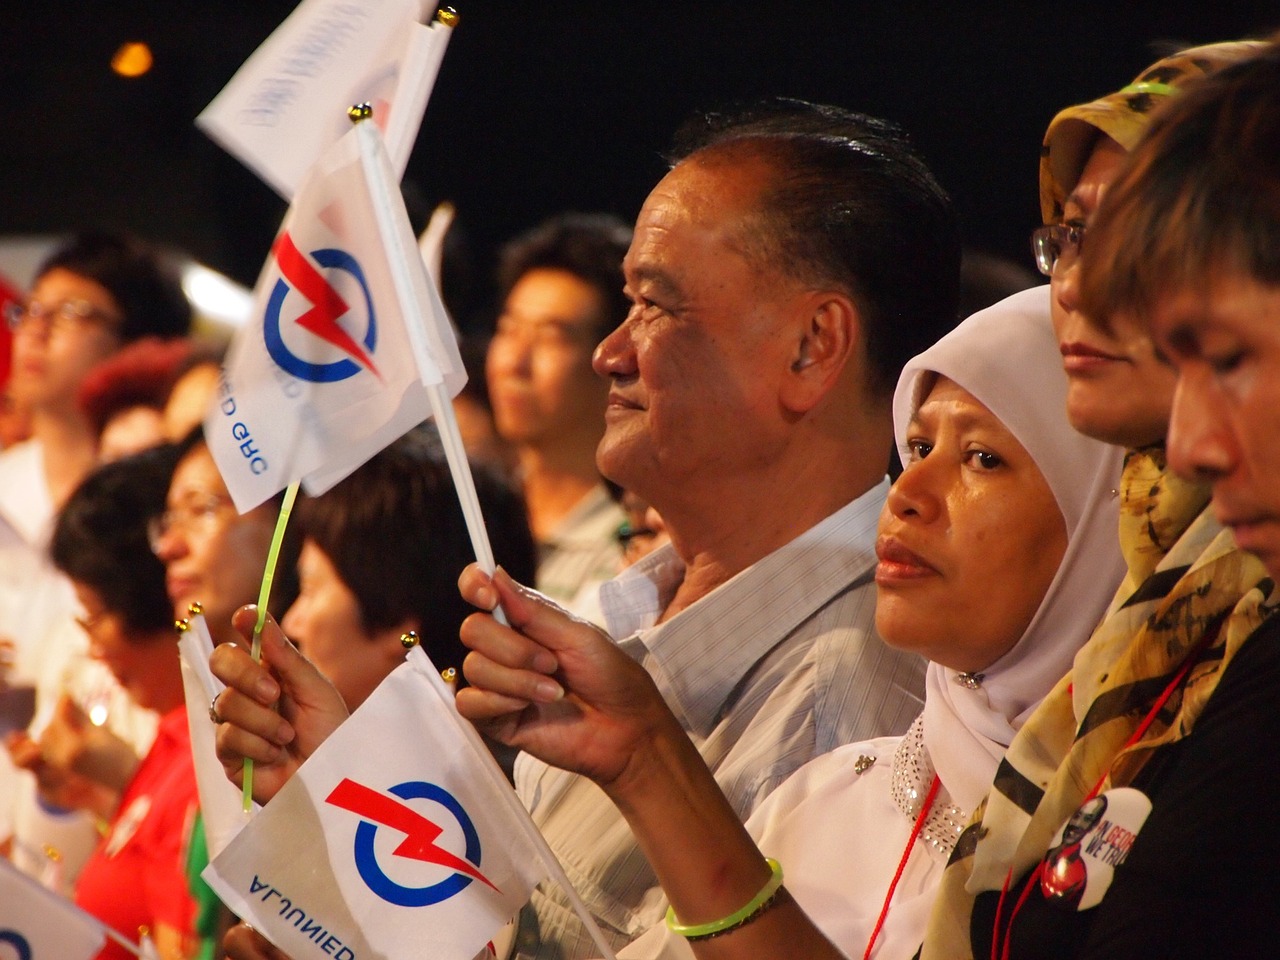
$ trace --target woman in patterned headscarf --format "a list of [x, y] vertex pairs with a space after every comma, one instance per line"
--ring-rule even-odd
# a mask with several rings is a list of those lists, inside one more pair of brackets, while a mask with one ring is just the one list
[[[1108, 956], [1165, 956], [1196, 941], [1188, 935], [1216, 908], [1203, 894], [1223, 879], [1218, 850], [1184, 851], [1197, 865], [1189, 872], [1214, 881], [1197, 887], [1154, 841], [1140, 836], [1149, 815], [1154, 826], [1170, 815], [1160, 804], [1170, 769], [1230, 659], [1261, 620], [1263, 568], [1242, 552], [1207, 511], [1208, 487], [1174, 477], [1166, 467], [1164, 441], [1173, 400], [1174, 375], [1158, 356], [1145, 329], [1133, 316], [1112, 316], [1104, 327], [1080, 312], [1079, 251], [1092, 213], [1148, 125], [1148, 113], [1186, 83], [1255, 52], [1261, 44], [1231, 43], [1195, 48], [1156, 63], [1120, 92], [1058, 113], [1046, 133], [1041, 165], [1041, 201], [1047, 224], [1032, 236], [1039, 265], [1051, 278], [1051, 309], [1069, 382], [1068, 415], [1077, 430], [1128, 449], [1120, 485], [1120, 541], [1129, 571], [1108, 615], [1076, 658], [1075, 665], [1013, 740], [980, 816], [959, 843], [935, 908], [923, 957], [1086, 957], [1105, 944]], [[1146, 905], [1143, 914], [1163, 921], [1144, 924], [1134, 912], [1134, 897], [1154, 891], [1162, 906]], [[1151, 873], [1163, 871], [1169, 881], [1151, 884]]]

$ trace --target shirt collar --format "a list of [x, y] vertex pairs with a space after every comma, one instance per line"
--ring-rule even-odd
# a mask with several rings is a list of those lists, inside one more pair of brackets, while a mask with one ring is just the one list
[[690, 729], [706, 736], [718, 721], [727, 700], [753, 666], [776, 645], [836, 595], [873, 577], [876, 524], [890, 484], [887, 479], [740, 573], [665, 623], [654, 625], [680, 583], [685, 567], [668, 544], [601, 587], [601, 601], [612, 636], [625, 639], [622, 646], [638, 659], [645, 657], [660, 690]]

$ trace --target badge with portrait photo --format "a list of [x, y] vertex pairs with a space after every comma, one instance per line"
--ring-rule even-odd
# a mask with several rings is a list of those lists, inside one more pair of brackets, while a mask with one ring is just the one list
[[1151, 810], [1151, 802], [1140, 790], [1125, 787], [1110, 790], [1085, 802], [1059, 830], [1045, 858], [1040, 881], [1041, 891], [1047, 900], [1067, 910], [1087, 910], [1101, 902], [1112, 881], [1115, 868], [1125, 861], [1135, 839]]

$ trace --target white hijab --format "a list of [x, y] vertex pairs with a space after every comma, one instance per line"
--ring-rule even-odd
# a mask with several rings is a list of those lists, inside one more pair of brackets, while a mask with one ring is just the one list
[[967, 319], [930, 349], [910, 360], [902, 372], [894, 398], [895, 435], [901, 449], [909, 422], [921, 400], [920, 377], [927, 372], [942, 374], [970, 393], [1000, 419], [1032, 457], [1050, 487], [1065, 521], [1068, 543], [1061, 565], [1027, 630], [1008, 653], [982, 672], [981, 686], [971, 690], [957, 681], [958, 672], [931, 662], [927, 671], [924, 741], [939, 776], [956, 804], [970, 812], [987, 792], [1000, 759], [1022, 722], [1070, 667], [1073, 658], [1102, 616], [1125, 570], [1118, 546], [1118, 484], [1123, 451], [1076, 433], [1065, 419], [1067, 382], [1050, 318], [1048, 285], [1021, 292]]

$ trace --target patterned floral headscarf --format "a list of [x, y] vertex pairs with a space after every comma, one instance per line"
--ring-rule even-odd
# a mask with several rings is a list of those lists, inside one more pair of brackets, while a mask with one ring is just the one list
[[1109, 136], [1130, 152], [1147, 127], [1151, 112], [1187, 83], [1244, 58], [1267, 45], [1257, 40], [1220, 43], [1191, 48], [1160, 60], [1145, 70], [1130, 84], [1119, 91], [1090, 102], [1065, 108], [1054, 117], [1046, 131], [1041, 152], [1039, 180], [1041, 211], [1045, 224], [1061, 221], [1066, 198], [1075, 187], [1094, 143], [1100, 133]]
[[[1007, 876], [1018, 878], [1045, 854], [1056, 831], [1084, 799], [1088, 787], [1101, 779], [1102, 789], [1128, 784], [1156, 749], [1189, 735], [1235, 653], [1274, 609], [1273, 583], [1259, 559], [1238, 549], [1229, 532], [1215, 522], [1207, 508], [1208, 488], [1177, 479], [1166, 467], [1163, 450], [1155, 448], [1129, 453], [1121, 480], [1120, 542], [1129, 573], [1109, 612], [1075, 660], [1074, 668], [1050, 693], [1014, 739], [998, 769], [993, 788], [956, 844], [931, 916], [923, 952], [925, 960], [971, 958], [969, 920], [975, 894], [1000, 889]], [[1211, 638], [1185, 681], [1138, 742], [1125, 746], [1158, 694], [1205, 635]]]

